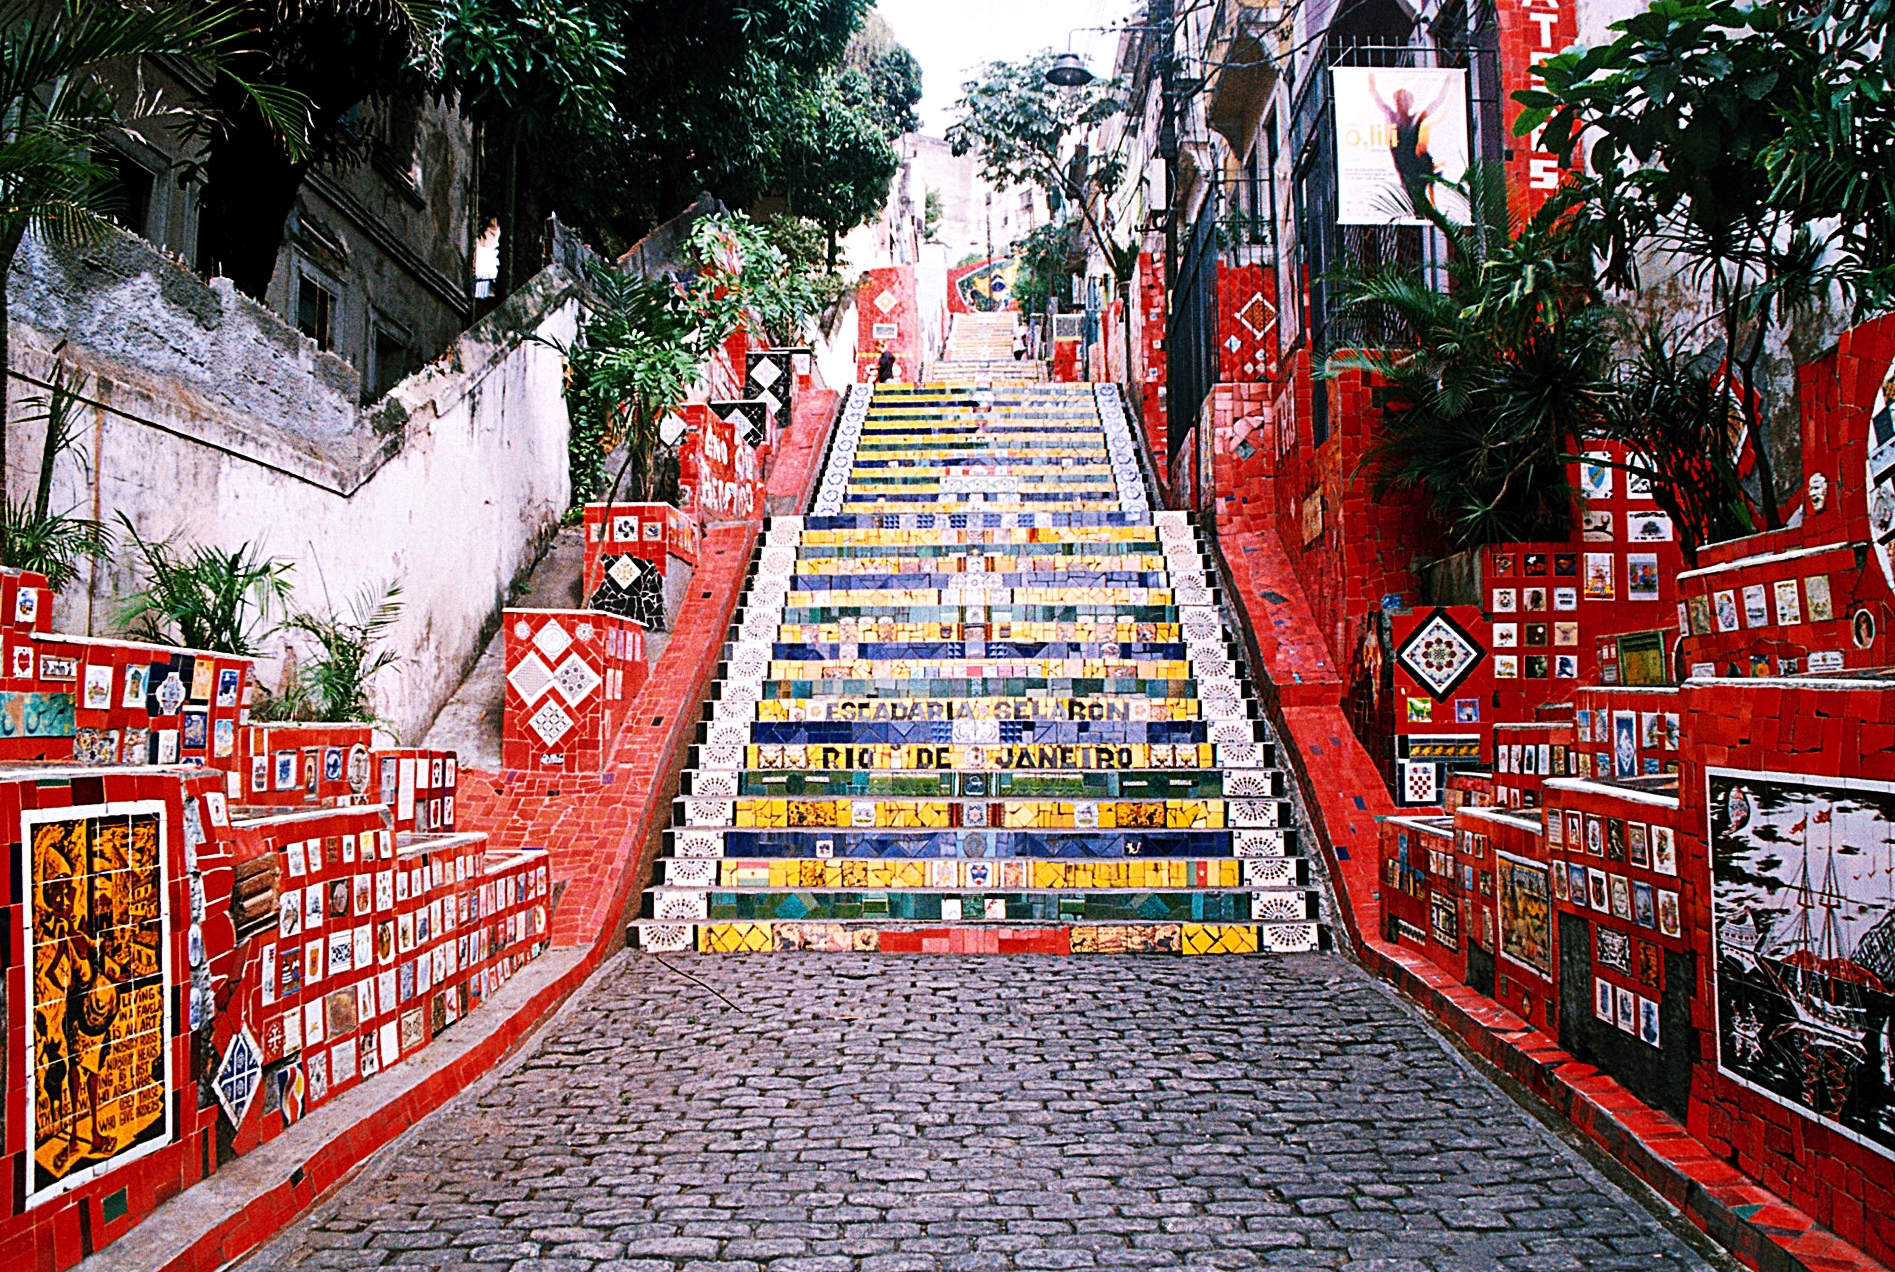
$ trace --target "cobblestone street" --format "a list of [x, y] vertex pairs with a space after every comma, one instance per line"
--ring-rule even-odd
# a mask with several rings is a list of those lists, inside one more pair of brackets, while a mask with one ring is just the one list
[[1080, 1268], [1639, 1269], [1707, 1267], [1682, 1241], [1449, 1051], [1415, 1014], [1350, 965], [1331, 957], [1059, 959], [799, 955], [726, 958], [623, 956], [599, 975], [524, 1059], [430, 1119], [244, 1266], [245, 1272], [292, 1268], [482, 1268], [572, 1272], [930, 1272]]

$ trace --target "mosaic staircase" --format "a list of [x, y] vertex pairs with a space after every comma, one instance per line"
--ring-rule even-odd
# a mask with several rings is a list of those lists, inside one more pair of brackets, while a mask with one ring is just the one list
[[1233, 657], [1196, 530], [1183, 513], [1151, 512], [1116, 387], [1013, 382], [984, 388], [856, 386], [846, 403], [812, 515], [769, 521], [634, 934], [643, 949], [1245, 953], [1315, 949], [1323, 938], [1309, 863], [1299, 852], [1285, 775]]
[[1015, 319], [1013, 312], [954, 314], [942, 361], [924, 366], [922, 380], [923, 384], [961, 386], [1011, 381], [1037, 382], [1045, 378], [1045, 364], [1031, 360], [1015, 360], [1012, 353]]

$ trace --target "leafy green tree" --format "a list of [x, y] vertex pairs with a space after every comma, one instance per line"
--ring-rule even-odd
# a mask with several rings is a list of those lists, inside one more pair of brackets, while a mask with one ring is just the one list
[[868, 0], [610, 0], [615, 15], [606, 29], [630, 53], [612, 91], [616, 130], [611, 145], [575, 150], [568, 169], [572, 179], [554, 200], [554, 207], [591, 228], [604, 245], [629, 243], [707, 191], [731, 208], [750, 208], [775, 184], [772, 164], [781, 149], [776, 131], [793, 115], [803, 78], [836, 66], [869, 7]]
[[175, 3], [121, 4], [108, 0], [59, 0], [45, 4], [11, 0], [0, 6], [0, 474], [7, 472], [6, 408], [10, 383], [7, 276], [27, 233], [80, 247], [114, 232], [107, 215], [116, 208], [116, 174], [96, 157], [108, 137], [119, 131], [165, 124], [210, 125], [210, 116], [150, 100], [127, 100], [109, 88], [103, 74], [116, 63], [146, 55], [188, 58], [211, 75], [214, 96], [240, 104], [272, 130], [285, 152], [296, 153], [303, 140], [301, 105], [296, 97], [241, 77], [234, 68], [250, 37], [231, 9]]
[[[1126, 109], [1118, 81], [1097, 81], [1073, 89], [1050, 84], [1045, 77], [1056, 55], [1049, 48], [1022, 62], [991, 62], [982, 67], [980, 78], [966, 82], [957, 105], [963, 115], [946, 133], [954, 155], [979, 152], [983, 177], [1000, 190], [1016, 185], [1040, 187], [1052, 206], [1075, 209], [1123, 295], [1135, 273], [1139, 254], [1136, 238], [1119, 241], [1112, 227], [1111, 206], [1124, 184], [1125, 168], [1119, 156], [1095, 156], [1083, 145], [1068, 151], [1068, 139], [1091, 130]], [[1124, 325], [1125, 367], [1135, 365], [1130, 318]]]
[[868, 80], [878, 125], [890, 139], [919, 130], [919, 119], [916, 109], [922, 97], [922, 72], [918, 59], [896, 40], [893, 32], [878, 12], [870, 10], [845, 48], [842, 66], [859, 72]]
[[879, 121], [869, 82], [857, 71], [845, 70], [839, 75], [825, 75], [797, 95], [796, 105], [782, 129], [782, 148], [778, 163], [790, 213], [816, 221], [826, 233], [826, 265], [831, 271], [836, 267], [839, 236], [877, 216], [885, 204], [899, 161]]
[[882, 129], [893, 137], [918, 131], [920, 124], [917, 108], [923, 94], [922, 71], [918, 58], [905, 47], [897, 46], [877, 60], [870, 72], [873, 96], [880, 109]]
[[[1822, 303], [1833, 280], [1869, 298], [1887, 294], [1895, 147], [1890, 137], [1886, 41], [1862, 27], [1828, 23], [1789, 5], [1767, 3], [1746, 10], [1727, 0], [1656, 0], [1649, 8], [1613, 25], [1613, 43], [1551, 58], [1540, 66], [1546, 87], [1514, 94], [1525, 107], [1515, 131], [1545, 130], [1543, 145], [1568, 156], [1593, 129], [1590, 192], [1613, 231], [1606, 241], [1607, 281], [1620, 288], [1637, 288], [1639, 260], [1654, 251], [1685, 263], [1687, 277], [1709, 290], [1726, 372], [1719, 381], [1730, 412], [1744, 420], [1757, 459], [1758, 503], [1768, 527], [1780, 524], [1779, 490], [1759, 371], [1769, 337]], [[1817, 226], [1824, 217], [1838, 217], [1834, 230]]]
[[455, 98], [464, 112], [481, 124], [497, 188], [485, 192], [485, 200], [497, 209], [503, 249], [495, 295], [505, 296], [538, 271], [541, 261], [540, 228], [545, 222], [554, 176], [553, 156], [563, 150], [610, 144], [616, 125], [612, 92], [623, 65], [624, 49], [589, 7], [542, 0], [449, 0], [434, 12], [426, 60], [436, 92]]
[[1468, 200], [1469, 224], [1455, 224], [1422, 198], [1415, 207], [1447, 239], [1449, 289], [1438, 291], [1409, 267], [1389, 264], [1343, 275], [1347, 310], [1367, 328], [1384, 333], [1374, 349], [1331, 355], [1323, 373], [1367, 372], [1388, 386], [1382, 426], [1363, 461], [1375, 495], [1419, 494], [1451, 547], [1564, 537], [1572, 519], [1566, 465], [1576, 443], [1596, 431], [1613, 391], [1606, 378], [1611, 344], [1592, 261], [1598, 229], [1578, 213], [1582, 202], [1570, 193], [1553, 198], [1524, 222], [1510, 216], [1504, 170], [1477, 166], [1455, 188]]
[[[1826, 3], [1780, 9], [1794, 37], [1774, 40], [1778, 47], [1796, 51], [1799, 65], [1806, 64], [1805, 46], [1814, 54], [1815, 74], [1781, 76], [1770, 98], [1785, 122], [1784, 134], [1766, 147], [1761, 158], [1773, 181], [1772, 201], [1793, 211], [1802, 222], [1826, 222], [1834, 227], [1826, 239], [1829, 271], [1852, 296], [1859, 316], [1895, 306], [1895, 41], [1890, 40], [1890, 0], [1830, 0]], [[1751, 16], [1755, 39], [1771, 40], [1778, 29], [1761, 8]]]
[[1022, 240], [1019, 251], [1019, 267], [1014, 287], [1014, 300], [1023, 312], [1038, 313], [1047, 311], [1052, 296], [1064, 290], [1067, 279], [1085, 269], [1085, 248], [1078, 221], [1062, 221], [1036, 227]]
[[963, 116], [946, 131], [954, 155], [978, 152], [983, 177], [998, 189], [1020, 186], [1040, 187], [1054, 204], [1073, 207], [1121, 286], [1133, 276], [1138, 255], [1136, 242], [1119, 242], [1111, 230], [1108, 207], [1120, 190], [1125, 174], [1122, 160], [1092, 155], [1082, 149], [1068, 154], [1067, 139], [1082, 134], [1126, 109], [1117, 81], [1098, 81], [1080, 88], [1059, 88], [1045, 79], [1056, 54], [1047, 49], [1022, 62], [995, 61], [982, 66], [980, 78], [966, 82], [957, 105]]

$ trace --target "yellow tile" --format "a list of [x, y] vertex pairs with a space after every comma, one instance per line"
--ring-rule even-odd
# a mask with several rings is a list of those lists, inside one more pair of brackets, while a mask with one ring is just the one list
[[698, 925], [699, 952], [731, 953], [736, 952], [758, 952], [770, 950], [774, 945], [770, 923], [739, 922], [735, 923], [714, 923]]
[[1258, 947], [1256, 929], [1247, 925], [1182, 924], [1182, 945], [1184, 953], [1194, 955], [1241, 953], [1256, 953]]

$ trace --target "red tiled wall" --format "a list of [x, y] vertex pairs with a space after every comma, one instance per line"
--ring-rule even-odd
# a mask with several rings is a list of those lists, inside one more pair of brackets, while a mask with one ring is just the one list
[[[913, 265], [873, 268], [864, 274], [857, 295], [858, 331], [856, 345], [857, 382], [873, 382], [876, 378], [877, 364], [883, 343], [897, 356], [897, 381], [914, 382], [921, 372], [920, 318]], [[876, 328], [894, 325], [895, 335], [876, 335]], [[889, 300], [886, 306], [877, 303], [883, 296]]]
[[1706, 974], [1700, 977], [1693, 1019], [1704, 1038], [1705, 1052], [1693, 1082], [1690, 1129], [1716, 1153], [1875, 1258], [1895, 1263], [1895, 1172], [1888, 1157], [1846, 1137], [1825, 1123], [1725, 1077], [1716, 1064], [1714, 992], [1705, 770], [1712, 767], [1888, 782], [1895, 779], [1895, 693], [1867, 681], [1844, 687], [1776, 680], [1753, 685], [1724, 680], [1688, 685], [1683, 692], [1683, 731], [1690, 744], [1682, 751], [1677, 835], [1684, 928]]
[[389, 811], [395, 831], [453, 831], [456, 825], [459, 770], [456, 752], [413, 748], [389, 748], [370, 752], [371, 776], [370, 800], [380, 801]]
[[590, 598], [604, 582], [605, 557], [631, 554], [654, 565], [662, 574], [668, 571], [669, 558], [675, 556], [688, 564], [694, 562], [701, 530], [681, 509], [668, 504], [623, 502], [614, 504], [592, 503], [585, 506], [583, 520], [585, 533], [583, 579], [583, 596]]
[[[633, 620], [598, 611], [508, 610], [502, 613], [507, 679], [503, 709], [502, 756], [506, 770], [578, 774], [602, 773], [618, 730], [647, 676], [644, 628]], [[557, 678], [569, 666], [590, 672], [571, 693]], [[534, 726], [535, 718], [545, 721], [545, 731]], [[556, 645], [546, 634], [556, 627]]]
[[1543, 87], [1533, 68], [1537, 63], [1572, 46], [1578, 38], [1575, 0], [1500, 0], [1497, 9], [1499, 34], [1504, 130], [1506, 136], [1508, 185], [1517, 214], [1526, 214], [1539, 207], [1564, 178], [1556, 155], [1539, 148], [1537, 131], [1522, 144], [1514, 139], [1514, 122], [1524, 108], [1512, 98], [1516, 91]]
[[[245, 726], [237, 731], [238, 747], [228, 792], [233, 801], [256, 806], [310, 806], [353, 801], [358, 794], [366, 798], [375, 778], [369, 754], [373, 730], [367, 723], [269, 723]], [[366, 784], [359, 789], [352, 782], [352, 764], [355, 776], [366, 775]]]

